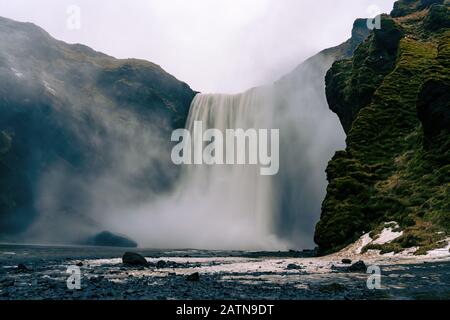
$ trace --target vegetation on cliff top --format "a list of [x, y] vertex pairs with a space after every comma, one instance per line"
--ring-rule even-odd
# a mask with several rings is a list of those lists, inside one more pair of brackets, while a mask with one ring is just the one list
[[450, 104], [450, 31], [447, 25], [450, 21], [448, 3], [443, 1], [431, 1], [398, 1], [395, 6], [392, 17], [382, 16], [382, 30], [376, 30], [356, 51], [353, 58], [335, 63], [327, 76], [327, 97], [331, 110], [337, 113], [347, 133], [347, 149], [336, 153], [327, 169], [329, 184], [326, 198], [323, 203], [322, 216], [316, 228], [315, 241], [324, 252], [338, 250], [366, 233], [389, 221], [397, 221], [405, 233], [390, 244], [370, 248], [397, 252], [405, 248], [420, 247], [416, 254], [424, 253], [431, 248], [443, 246], [447, 243], [444, 239], [450, 234]]

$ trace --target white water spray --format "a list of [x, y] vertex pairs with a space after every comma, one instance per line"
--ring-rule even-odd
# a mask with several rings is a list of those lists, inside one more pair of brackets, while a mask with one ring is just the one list
[[[253, 248], [270, 249], [285, 247], [276, 239], [273, 227], [274, 202], [272, 188], [273, 177], [261, 176], [258, 165], [218, 165], [208, 166], [202, 165], [194, 166], [186, 166], [184, 186], [193, 191], [194, 197], [212, 204], [206, 214], [208, 219], [215, 221], [220, 230], [219, 233], [228, 234], [224, 227], [235, 230], [229, 237], [245, 238], [252, 234]], [[218, 129], [223, 132], [228, 129], [266, 129], [273, 128], [272, 119], [273, 108], [265, 98], [264, 88], [257, 88], [238, 95], [225, 95], [219, 94], [197, 95], [193, 101], [187, 123], [187, 129], [193, 134], [195, 121], [202, 121], [205, 130], [210, 129]], [[222, 225], [223, 220], [227, 220], [232, 223]], [[196, 148], [202, 148], [198, 144]]]

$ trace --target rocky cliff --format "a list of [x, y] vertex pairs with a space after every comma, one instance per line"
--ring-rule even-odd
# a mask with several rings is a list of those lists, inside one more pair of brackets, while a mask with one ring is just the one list
[[365, 42], [357, 48], [352, 58], [339, 61], [333, 64], [326, 77], [326, 93], [330, 109], [338, 115], [347, 134], [347, 149], [336, 153], [327, 168], [328, 185], [327, 195], [322, 206], [322, 217], [316, 228], [315, 240], [323, 252], [335, 251], [356, 240], [365, 232], [371, 232], [374, 237], [385, 222], [397, 221], [403, 232], [402, 236], [387, 245], [370, 247], [385, 252], [397, 252], [407, 248], [417, 247], [416, 254], [423, 253], [432, 248], [445, 246], [450, 229], [450, 26], [449, 1], [419, 1], [404, 0], [396, 2], [391, 15], [382, 16], [381, 29], [374, 31]]
[[[170, 134], [174, 128], [183, 127], [190, 104], [195, 94], [188, 85], [178, 80], [153, 63], [139, 60], [119, 60], [78, 44], [70, 45], [54, 39], [42, 29], [30, 23], [21, 23], [0, 17], [0, 239], [24, 231], [40, 212], [47, 215], [48, 223], [58, 216], [69, 218], [67, 222], [84, 220], [89, 225], [95, 225], [87, 210], [98, 202], [107, 201], [107, 197], [99, 198], [101, 192], [117, 198], [132, 194], [134, 198], [144, 197], [170, 189], [178, 170], [170, 164]], [[90, 191], [87, 185], [98, 186]]]

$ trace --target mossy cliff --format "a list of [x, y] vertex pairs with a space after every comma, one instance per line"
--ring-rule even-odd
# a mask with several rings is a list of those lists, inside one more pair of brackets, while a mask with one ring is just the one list
[[352, 58], [336, 62], [326, 76], [327, 96], [330, 109], [338, 115], [347, 134], [347, 150], [337, 152], [326, 170], [329, 183], [326, 197], [323, 203], [321, 219], [316, 228], [315, 240], [322, 252], [335, 251], [358, 239], [363, 233], [378, 229], [384, 222], [397, 221], [404, 232], [402, 236], [391, 243], [376, 248], [386, 252], [397, 251], [411, 247], [419, 247], [418, 254], [446, 244], [445, 240], [450, 233], [450, 28], [449, 1], [403, 1], [397, 2], [391, 15], [382, 16], [381, 29], [375, 30], [355, 52]]

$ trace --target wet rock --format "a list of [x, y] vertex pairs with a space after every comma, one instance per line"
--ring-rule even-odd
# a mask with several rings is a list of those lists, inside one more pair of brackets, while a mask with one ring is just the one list
[[187, 281], [196, 282], [200, 281], [200, 276], [198, 272], [192, 274], [186, 277]]
[[146, 259], [141, 255], [137, 253], [131, 252], [127, 252], [123, 255], [122, 260], [123, 264], [133, 266], [147, 266], [149, 265]]
[[350, 259], [342, 259], [341, 263], [342, 262], [344, 264], [352, 264], [352, 260]]
[[83, 263], [82, 262], [78, 262], [76, 265], [76, 266], [81, 267], [83, 266]]
[[360, 260], [349, 267], [347, 268], [348, 270], [348, 272], [365, 272], [367, 271], [367, 267], [364, 261]]
[[288, 264], [286, 268], [286, 270], [299, 270], [303, 269], [303, 267], [299, 265], [295, 264]]
[[161, 269], [165, 268], [169, 265], [168, 264], [166, 261], [162, 260], [161, 260], [157, 262], [156, 267], [156, 268]]
[[19, 265], [18, 263], [17, 270], [17, 271], [22, 272], [28, 272], [32, 270], [25, 265], [21, 263]]
[[137, 248], [138, 244], [136, 242], [122, 235], [117, 235], [107, 231], [102, 232], [97, 234], [87, 239], [82, 243], [83, 245], [98, 246], [121, 247]]
[[367, 267], [363, 260], [361, 260], [349, 266], [337, 266], [333, 265], [331, 266], [331, 270], [339, 272], [349, 272], [354, 273], [361, 272], [365, 272], [367, 271]]

